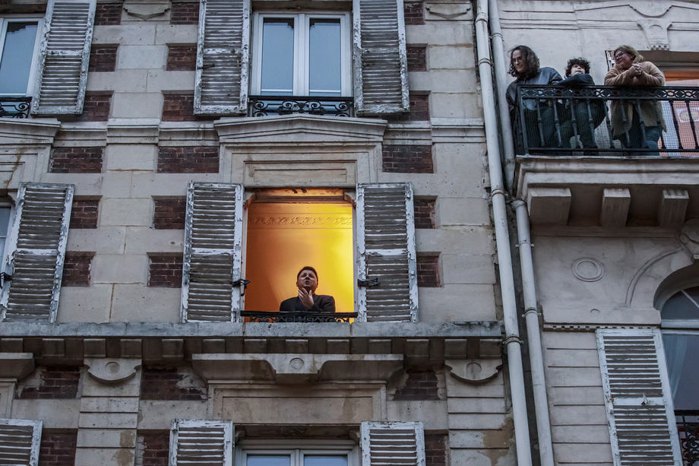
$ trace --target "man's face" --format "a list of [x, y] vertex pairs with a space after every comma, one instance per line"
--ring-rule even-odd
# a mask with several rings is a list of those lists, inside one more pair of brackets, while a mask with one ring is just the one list
[[307, 269], [303, 269], [299, 274], [297, 280], [297, 286], [299, 289], [303, 288], [308, 290], [315, 291], [318, 285], [318, 280], [315, 273], [311, 270]]
[[517, 73], [520, 74], [524, 73], [526, 70], [526, 64], [524, 56], [520, 50], [515, 50], [511, 56], [511, 63]]
[[615, 63], [620, 69], [625, 70], [629, 69], [633, 63], [634, 57], [630, 54], [621, 50], [615, 51], [614, 57]]
[[572, 74], [570, 75], [582, 74], [586, 73], [584, 67], [578, 64], [573, 64], [575, 65], [572, 65], [570, 73]]

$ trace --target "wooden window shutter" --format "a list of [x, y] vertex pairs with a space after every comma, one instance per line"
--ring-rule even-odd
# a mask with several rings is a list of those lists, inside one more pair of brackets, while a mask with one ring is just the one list
[[640, 329], [602, 329], [597, 331], [597, 342], [610, 434], [614, 465], [682, 464], [678, 438], [660, 334], [658, 330]]
[[8, 261], [4, 271], [13, 278], [5, 281], [0, 302], [4, 320], [47, 320], [54, 323], [57, 313], [74, 188], [73, 185], [26, 183], [21, 185], [18, 194], [15, 220], [8, 239]]
[[222, 421], [196, 420], [179, 420], [174, 421], [171, 431], [169, 466], [193, 466], [197, 465], [218, 466], [232, 466], [234, 430], [232, 422]]
[[41, 47], [37, 89], [32, 104], [32, 113], [45, 115], [76, 114], [82, 113], [86, 86], [96, 4], [96, 0], [49, 0], [47, 10]]
[[229, 114], [243, 114], [247, 112], [250, 21], [250, 0], [201, 0], [195, 83], [194, 114], [216, 115]]
[[392, 184], [361, 184], [357, 186], [357, 241], [358, 273], [358, 309], [360, 320], [373, 321], [416, 321], [418, 304], [413, 197], [412, 186], [407, 183], [394, 183]]
[[403, 0], [353, 0], [353, 55], [355, 107], [359, 115], [371, 115], [407, 112], [409, 108], [408, 75], [403, 5]]
[[0, 464], [7, 465], [15, 465], [38, 466], [39, 462], [40, 447], [42, 427], [42, 421], [38, 420], [0, 419]]
[[425, 466], [424, 430], [421, 422], [368, 422], [361, 422], [361, 436], [362, 466], [392, 466], [396, 465], [407, 466]]
[[242, 185], [217, 183], [190, 183], [188, 190], [185, 226], [185, 244], [183, 266], [182, 305], [182, 322], [203, 321], [236, 321], [239, 315], [240, 305], [240, 290], [233, 282], [241, 278], [241, 256], [243, 189]]

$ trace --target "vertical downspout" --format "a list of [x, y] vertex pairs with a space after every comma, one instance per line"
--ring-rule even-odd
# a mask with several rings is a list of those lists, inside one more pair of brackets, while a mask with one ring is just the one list
[[521, 340], [519, 336], [512, 261], [507, 220], [505, 192], [500, 157], [499, 138], [495, 108], [495, 100], [493, 91], [488, 30], [487, 0], [477, 0], [477, 14], [475, 22], [479, 73], [481, 82], [486, 142], [491, 188], [491, 198], [496, 245], [498, 259], [505, 332], [504, 342], [507, 354], [517, 459], [518, 466], [528, 466], [532, 465], [530, 446], [530, 441], [524, 385], [524, 377], [521, 346]]
[[516, 214], [522, 284], [532, 381], [540, 459], [542, 466], [553, 466], [552, 438], [545, 379], [542, 344], [537, 307], [537, 300], [530, 235], [530, 228], [526, 203], [518, 198], [513, 204]]
[[503, 146], [504, 162], [504, 170], [506, 187], [511, 190], [514, 182], [515, 164], [515, 158], [514, 141], [508, 103], [506, 98], [507, 80], [507, 64], [509, 60], [505, 58], [505, 52], [504, 43], [500, 21], [497, 0], [489, 0], [489, 23], [492, 41], [492, 51], [494, 64], [498, 109]]

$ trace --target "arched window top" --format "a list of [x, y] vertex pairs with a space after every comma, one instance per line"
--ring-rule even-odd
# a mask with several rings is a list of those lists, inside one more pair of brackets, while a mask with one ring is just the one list
[[670, 320], [695, 320], [699, 323], [699, 286], [689, 287], [678, 291], [665, 301], [662, 307], [661, 313], [663, 321]]

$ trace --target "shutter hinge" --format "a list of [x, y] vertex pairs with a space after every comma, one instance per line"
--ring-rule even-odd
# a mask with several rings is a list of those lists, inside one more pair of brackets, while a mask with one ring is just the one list
[[252, 281], [242, 278], [232, 282], [232, 286], [241, 288], [241, 291], [240, 296], [244, 296], [246, 288], [251, 282]]
[[366, 280], [360, 279], [358, 279], [357, 282], [358, 287], [364, 287], [369, 288], [374, 287], [378, 287], [380, 284], [379, 278], [375, 277], [374, 278], [364, 279]]

